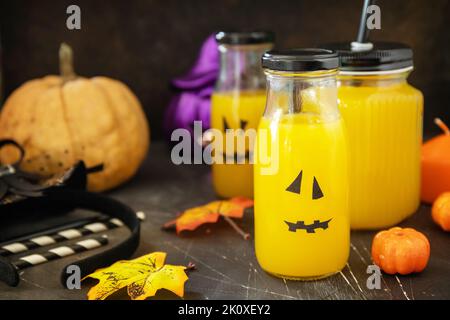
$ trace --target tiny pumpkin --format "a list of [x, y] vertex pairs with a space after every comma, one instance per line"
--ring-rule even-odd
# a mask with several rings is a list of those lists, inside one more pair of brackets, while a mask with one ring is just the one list
[[450, 192], [446, 192], [442, 194], [435, 200], [435, 201], [432, 207], [432, 217], [435, 222], [445, 231], [450, 231]]
[[399, 274], [404, 275], [416, 272], [420, 272], [424, 270], [428, 262], [430, 254], [430, 245], [426, 236], [412, 228], [407, 228], [393, 227], [393, 228], [379, 232], [374, 238], [372, 245], [372, 259], [386, 274]]
[[[68, 45], [62, 44], [60, 50], [60, 68], [61, 76], [48, 76], [28, 81], [12, 93], [5, 103], [0, 116], [0, 138], [13, 139], [22, 145], [26, 152], [21, 167], [24, 171], [46, 175], [58, 173], [70, 167], [82, 159], [88, 167], [103, 164], [104, 169], [100, 172], [89, 175], [87, 188], [92, 191], [103, 191], [117, 186], [134, 175], [147, 153], [149, 145], [149, 130], [145, 115], [137, 98], [124, 83], [105, 77], [96, 77], [89, 79], [77, 76], [73, 70], [72, 51]], [[11, 163], [16, 159], [17, 153], [11, 148], [2, 148], [0, 155], [0, 162]]]

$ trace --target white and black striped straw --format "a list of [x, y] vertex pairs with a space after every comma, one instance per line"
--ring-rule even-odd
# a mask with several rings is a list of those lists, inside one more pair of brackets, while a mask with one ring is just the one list
[[[16, 254], [51, 245], [68, 240], [76, 239], [85, 236], [102, 232], [124, 226], [122, 221], [113, 217], [112, 219], [104, 219], [96, 222], [90, 223], [78, 228], [70, 228], [54, 233], [31, 238], [21, 241], [7, 244], [0, 247], [0, 256], [5, 257], [11, 255]], [[145, 214], [142, 212], [137, 212], [136, 215], [141, 220], [145, 220]]]
[[108, 240], [106, 236], [97, 237], [80, 241], [76, 243], [58, 247], [49, 250], [41, 254], [33, 254], [26, 256], [22, 257], [18, 259], [12, 263], [18, 270], [20, 270], [37, 265], [72, 255], [101, 247], [107, 244]]

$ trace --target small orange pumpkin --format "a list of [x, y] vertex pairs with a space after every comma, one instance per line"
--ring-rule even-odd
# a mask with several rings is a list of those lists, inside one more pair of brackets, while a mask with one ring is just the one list
[[450, 231], [450, 192], [445, 192], [438, 197], [434, 203], [432, 207], [432, 217], [435, 222], [445, 231]]
[[[88, 176], [88, 189], [92, 191], [102, 191], [116, 187], [133, 176], [147, 154], [149, 143], [149, 129], [143, 109], [137, 98], [124, 83], [105, 77], [86, 78], [76, 75], [73, 69], [71, 48], [63, 43], [60, 50], [60, 76], [48, 76], [28, 81], [12, 93], [3, 106], [0, 117], [0, 139], [13, 139], [22, 145], [26, 152], [21, 167], [24, 171], [46, 175], [50, 175], [61, 172], [82, 160], [89, 166], [104, 165], [104, 170]], [[0, 163], [10, 163], [17, 159], [17, 152], [12, 148], [2, 148], [0, 155]]]
[[425, 143], [422, 148], [422, 173], [421, 200], [427, 203], [433, 203], [440, 194], [444, 192], [450, 191], [450, 130], [444, 122], [437, 117], [434, 122], [441, 128], [444, 133], [431, 139]]
[[416, 272], [420, 272], [424, 270], [428, 262], [430, 254], [430, 245], [426, 236], [412, 228], [407, 228], [393, 227], [391, 229], [379, 232], [374, 238], [372, 245], [372, 259], [386, 274], [394, 274], [398, 273], [404, 275]]

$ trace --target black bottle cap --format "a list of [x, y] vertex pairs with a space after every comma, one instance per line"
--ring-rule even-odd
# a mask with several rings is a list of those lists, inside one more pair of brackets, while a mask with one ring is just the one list
[[216, 41], [220, 44], [239, 45], [254, 44], [273, 43], [275, 38], [274, 32], [266, 31], [240, 32], [226, 31], [220, 32], [216, 33]]
[[339, 54], [341, 61], [341, 71], [360, 72], [381, 71], [385, 71], [401, 69], [411, 67], [413, 66], [413, 50], [408, 46], [400, 43], [386, 42], [376, 42], [363, 45], [369, 45], [369, 50], [359, 50], [355, 44], [345, 43], [338, 43], [324, 44], [322, 47], [334, 50]]
[[304, 49], [299, 49], [277, 50], [270, 51], [264, 54], [262, 58], [262, 66], [265, 68], [280, 71], [292, 71], [296, 72], [309, 71], [330, 70], [339, 68], [339, 59], [338, 55], [335, 51], [331, 50], [315, 48], [306, 48]]

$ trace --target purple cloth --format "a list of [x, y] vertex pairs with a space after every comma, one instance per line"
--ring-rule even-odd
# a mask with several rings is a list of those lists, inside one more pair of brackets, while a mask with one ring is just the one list
[[192, 131], [194, 121], [202, 121], [203, 130], [210, 128], [210, 100], [214, 85], [217, 79], [220, 67], [219, 62], [219, 54], [217, 45], [214, 35], [210, 35], [203, 44], [197, 61], [188, 73], [173, 80], [172, 84], [179, 92], [173, 96], [166, 110], [165, 116], [164, 127], [165, 132], [169, 138], [172, 131], [178, 128], [184, 128]]

